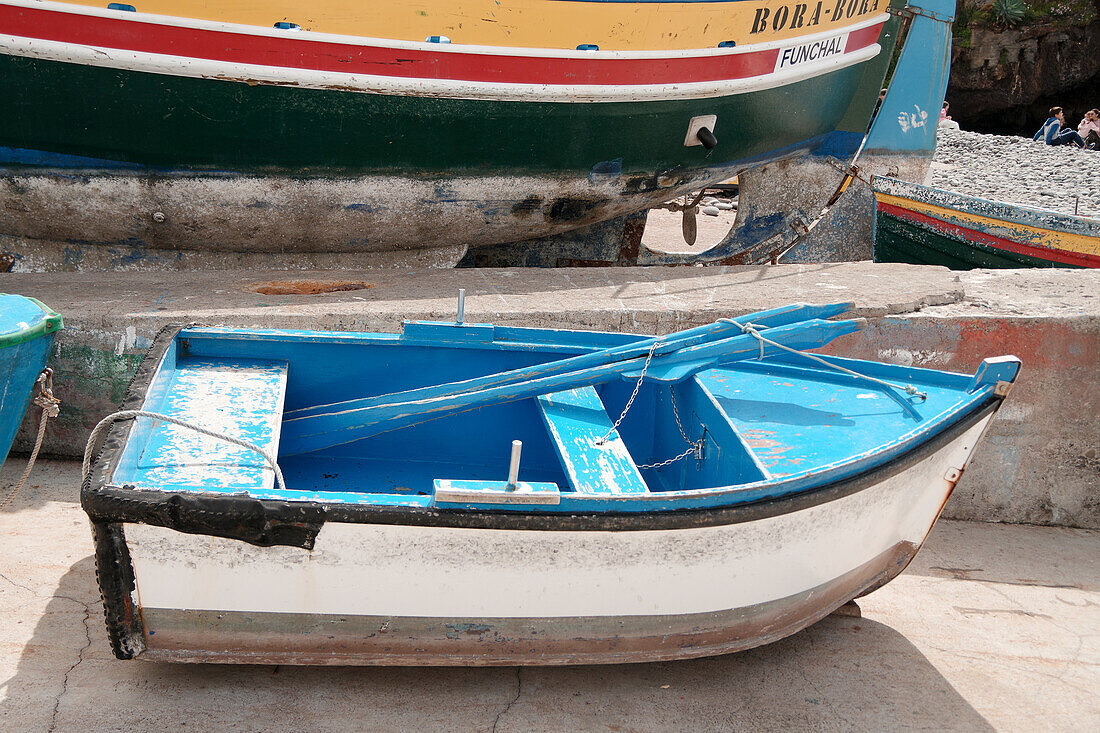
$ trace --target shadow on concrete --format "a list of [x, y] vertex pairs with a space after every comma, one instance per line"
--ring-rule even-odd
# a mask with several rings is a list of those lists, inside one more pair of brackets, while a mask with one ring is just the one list
[[933, 535], [906, 570], [907, 574], [936, 578], [1025, 587], [1076, 590], [1091, 592], [1100, 591], [1100, 564], [1091, 560], [1100, 556], [1100, 532], [1084, 529], [942, 520], [934, 526]]
[[[768, 265], [718, 266], [707, 268], [688, 266], [547, 268], [511, 268], [440, 270], [424, 273], [424, 277], [413, 277], [396, 280], [390, 277], [378, 277], [369, 290], [355, 291], [350, 295], [329, 298], [337, 302], [352, 299], [367, 302], [378, 300], [390, 302], [421, 302], [449, 296], [460, 287], [466, 288], [469, 299], [480, 295], [517, 296], [548, 295], [610, 285], [619, 282], [611, 297], [624, 302], [635, 300], [651, 301], [656, 297], [682, 296], [698, 292], [715, 293], [744, 287], [746, 283], [779, 282], [804, 277], [806, 273], [800, 268], [779, 268]], [[308, 305], [311, 301], [300, 296], [266, 296], [249, 294], [250, 303], [236, 303], [238, 307]], [[830, 270], [850, 267], [852, 263], [825, 263], [814, 265], [814, 276], [818, 277]], [[734, 272], [738, 277], [725, 282], [700, 282], [700, 275], [719, 275]], [[657, 296], [650, 290], [631, 292], [637, 285], [660, 282], [663, 287]], [[189, 304], [188, 314], [202, 321], [203, 308]], [[306, 272], [283, 279], [323, 278], [327, 276]], [[224, 305], [212, 305], [205, 308], [216, 313], [224, 313]], [[260, 280], [270, 273], [258, 272], [255, 279]], [[228, 287], [240, 290], [239, 284], [234, 280]]]
[[188, 665], [114, 660], [108, 648], [95, 586], [93, 560], [89, 555], [72, 566], [61, 579], [5, 687], [6, 730], [86, 729], [169, 730], [269, 730], [276, 726], [310, 730], [728, 730], [749, 727], [769, 729], [888, 729], [987, 730], [991, 728], [911, 642], [889, 627], [866, 619], [832, 617], [797, 635], [767, 647], [722, 657], [668, 663], [560, 668], [325, 668], [254, 666]]
[[[40, 454], [23, 488], [6, 508], [0, 512], [0, 516], [37, 508], [49, 502], [61, 502], [80, 503], [80, 462], [71, 460], [48, 458]], [[28, 458], [28, 454], [10, 453], [0, 469], [0, 500], [8, 496], [26, 467]]]

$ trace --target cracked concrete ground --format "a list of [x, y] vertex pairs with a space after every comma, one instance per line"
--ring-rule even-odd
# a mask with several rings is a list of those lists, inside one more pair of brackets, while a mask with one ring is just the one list
[[[911, 567], [893, 583], [861, 600], [863, 618], [834, 616], [780, 643], [743, 653], [693, 661], [603, 667], [459, 669], [435, 668], [314, 668], [159, 664], [116, 661], [109, 651], [95, 582], [90, 531], [78, 502], [79, 464], [48, 460], [37, 466], [27, 488], [0, 516], [0, 731], [173, 730], [265, 731], [275, 729], [331, 730], [620, 731], [689, 730], [1100, 730], [1100, 531], [1091, 530], [941, 521]], [[0, 472], [0, 487], [10, 486], [23, 468], [17, 455]]]

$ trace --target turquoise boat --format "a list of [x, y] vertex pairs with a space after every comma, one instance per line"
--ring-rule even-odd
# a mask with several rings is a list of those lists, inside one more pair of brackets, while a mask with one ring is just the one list
[[403, 665], [589, 664], [676, 659], [729, 652], [768, 643], [794, 633], [900, 574], [920, 547], [1019, 371], [1015, 357], [988, 358], [970, 375], [804, 353], [860, 328], [861, 321], [833, 320], [848, 305], [787, 306], [659, 337], [466, 323], [410, 322], [399, 335], [190, 327], [160, 335], [137, 373], [122, 411], [103, 419], [89, 439], [82, 503], [92, 522], [99, 579], [112, 647], [117, 657], [190, 662]]
[[36, 299], [12, 294], [0, 294], [0, 464], [5, 460], [28, 405], [35, 382], [44, 368], [52, 347], [55, 333], [62, 328], [62, 317]]

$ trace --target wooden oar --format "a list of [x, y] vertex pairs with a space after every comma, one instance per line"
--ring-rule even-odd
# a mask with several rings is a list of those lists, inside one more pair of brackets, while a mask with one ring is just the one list
[[[486, 389], [585, 369], [648, 354], [653, 343], [659, 343], [655, 356], [741, 332], [739, 326], [734, 323], [718, 322], [663, 336], [643, 338], [635, 342], [590, 353], [470, 379], [417, 388], [394, 393], [354, 399], [288, 411], [284, 415], [284, 423], [317, 415], [361, 409], [378, 405], [421, 400]], [[739, 324], [751, 323], [762, 328], [772, 328], [815, 319], [828, 319], [851, 310], [851, 302], [822, 305], [794, 304], [746, 315], [731, 319]]]
[[[621, 378], [637, 378], [647, 357], [639, 356], [634, 358], [570, 372], [474, 391], [415, 400], [389, 403], [286, 421], [281, 425], [280, 456], [298, 455], [348, 443], [382, 433], [461, 412], [583, 386], [599, 384]], [[698, 345], [653, 358], [646, 372], [654, 379], [665, 381], [680, 381], [702, 370], [761, 355], [761, 343], [753, 335], [740, 335], [714, 343]], [[788, 348], [805, 349], [820, 347], [837, 337], [861, 329], [862, 321], [827, 321], [813, 319], [809, 321], [768, 329], [767, 338]], [[763, 344], [764, 356], [783, 351], [769, 344]]]

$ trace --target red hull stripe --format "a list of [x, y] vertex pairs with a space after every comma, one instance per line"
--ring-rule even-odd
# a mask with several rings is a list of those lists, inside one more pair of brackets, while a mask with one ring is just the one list
[[877, 202], [877, 210], [908, 222], [924, 225], [949, 236], [984, 245], [996, 249], [1056, 262], [1090, 268], [1100, 267], [1100, 258], [1092, 255], [1064, 250], [1030, 245], [954, 224], [917, 212], [902, 208], [883, 202]]
[[[769, 74], [774, 72], [779, 49], [690, 57], [648, 58], [572, 58], [429, 51], [300, 39], [288, 32], [287, 39], [139, 21], [0, 5], [0, 29], [7, 35], [90, 46], [242, 64], [402, 78], [440, 79], [511, 84], [589, 85], [643, 85], [736, 80]], [[845, 54], [877, 43], [882, 23], [850, 33]]]
[[849, 35], [844, 52], [847, 53], [867, 47], [877, 42], [883, 26], [880, 24], [853, 31]]

